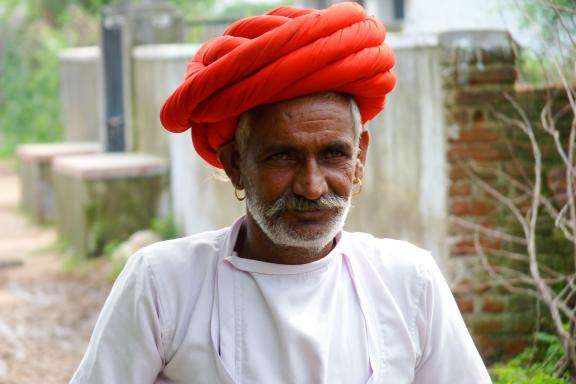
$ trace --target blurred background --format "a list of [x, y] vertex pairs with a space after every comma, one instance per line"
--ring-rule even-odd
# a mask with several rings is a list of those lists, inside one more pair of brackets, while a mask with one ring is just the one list
[[[372, 135], [363, 193], [355, 199], [346, 229], [407, 240], [431, 251], [449, 282], [465, 320], [496, 383], [570, 383], [576, 372], [576, 204], [575, 200], [576, 92], [576, 4], [571, 0], [363, 0], [358, 3], [387, 26], [386, 42], [395, 50], [397, 87], [387, 100], [385, 111], [368, 124]], [[223, 33], [233, 21], [284, 5], [325, 8], [339, 1], [329, 0], [124, 0], [0, 0], [0, 384], [68, 382], [82, 355], [98, 313], [113, 282], [131, 253], [150, 243], [229, 225], [244, 209], [224, 177], [199, 159], [191, 147], [190, 132], [167, 134], [157, 118], [164, 99], [182, 82], [187, 64], [205, 40]]]

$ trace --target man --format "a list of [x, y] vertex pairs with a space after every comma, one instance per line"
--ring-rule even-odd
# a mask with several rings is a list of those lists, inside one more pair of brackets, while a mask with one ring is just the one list
[[341, 231], [354, 193], [359, 193], [370, 137], [361, 125], [382, 109], [385, 95], [394, 85], [392, 52], [383, 45], [383, 27], [355, 4], [343, 3], [321, 11], [282, 7], [262, 17], [245, 19], [233, 25], [222, 37], [206, 43], [189, 65], [186, 80], [167, 101], [161, 114], [163, 125], [174, 132], [191, 128], [195, 148], [206, 161], [225, 170], [236, 190], [237, 199], [246, 199], [247, 214], [228, 228], [152, 245], [132, 256], [114, 286], [100, 316], [86, 354], [72, 383], [441, 383], [490, 383], [489, 377], [462, 320], [451, 293], [430, 254], [408, 243]]

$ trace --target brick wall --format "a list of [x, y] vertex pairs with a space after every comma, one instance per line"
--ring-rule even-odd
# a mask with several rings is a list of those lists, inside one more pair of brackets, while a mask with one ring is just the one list
[[[487, 193], [480, 185], [483, 180], [526, 210], [529, 202], [505, 175], [529, 183], [533, 180], [532, 157], [529, 140], [521, 130], [503, 122], [499, 114], [516, 117], [516, 112], [504, 94], [510, 95], [527, 113], [537, 132], [543, 153], [544, 175], [544, 190], [558, 205], [565, 199], [562, 169], [551, 139], [540, 127], [540, 111], [549, 96], [553, 96], [555, 109], [567, 104], [563, 90], [554, 87], [542, 88], [521, 87], [517, 85], [516, 49], [508, 34], [501, 32], [470, 32], [441, 35], [440, 43], [443, 50], [443, 74], [448, 180], [447, 198], [449, 213], [449, 264], [452, 275], [452, 286], [457, 302], [483, 356], [490, 363], [516, 354], [531, 343], [533, 331], [547, 327], [546, 309], [538, 306], [537, 301], [531, 297], [512, 293], [497, 285], [481, 264], [474, 240], [477, 231], [473, 224], [480, 224], [485, 228], [522, 237], [521, 229], [508, 209]], [[542, 215], [539, 219], [539, 232], [538, 247], [546, 264], [555, 269], [566, 270], [571, 269], [569, 250], [551, 221]], [[506, 268], [525, 271], [528, 264], [502, 256], [507, 252], [525, 253], [525, 248], [519, 243], [478, 231], [479, 242], [497, 271], [506, 275]], [[566, 118], [559, 122], [566, 129], [570, 119]]]

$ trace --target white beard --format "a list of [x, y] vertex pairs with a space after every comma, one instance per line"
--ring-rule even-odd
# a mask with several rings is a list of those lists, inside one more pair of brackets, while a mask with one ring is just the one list
[[327, 224], [327, 230], [320, 233], [307, 235], [298, 233], [282, 219], [281, 215], [268, 216], [266, 213], [268, 208], [259, 198], [254, 188], [246, 184], [246, 206], [248, 211], [262, 230], [274, 244], [281, 246], [288, 247], [301, 248], [313, 251], [319, 251], [329, 244], [342, 229], [343, 227], [351, 206], [351, 196], [348, 196], [344, 207], [335, 209], [336, 213]]

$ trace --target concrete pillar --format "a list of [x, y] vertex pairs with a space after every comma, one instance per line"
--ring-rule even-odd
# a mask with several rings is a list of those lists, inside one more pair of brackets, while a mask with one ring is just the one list
[[123, 241], [138, 230], [149, 228], [152, 219], [165, 214], [167, 193], [167, 164], [165, 160], [147, 155], [119, 153], [106, 153], [108, 154], [61, 157], [55, 160], [53, 167], [53, 175], [56, 194], [57, 226], [59, 236], [71, 249], [74, 254], [81, 257], [101, 255], [107, 243]]
[[60, 54], [60, 74], [61, 102], [63, 115], [64, 133], [64, 141], [79, 142], [87, 141], [92, 142], [100, 142], [103, 134], [103, 93], [101, 73], [100, 69], [101, 61], [99, 47], [88, 47], [70, 48], [62, 50]]
[[33, 222], [37, 224], [50, 224], [54, 222], [55, 218], [55, 199], [52, 175], [52, 162], [57, 157], [101, 152], [102, 148], [98, 143], [44, 143], [42, 144], [23, 144], [18, 146], [17, 151], [17, 156], [21, 187], [21, 195], [20, 206], [24, 213], [28, 215]]
[[163, 44], [159, 45], [143, 45], [135, 47], [133, 51], [133, 77], [134, 81], [133, 108], [133, 147], [135, 151], [157, 155], [169, 159], [169, 143], [168, 139], [169, 133], [160, 125], [159, 114], [160, 108], [167, 97], [180, 85], [184, 78], [186, 66], [198, 50], [200, 46], [196, 44]]

